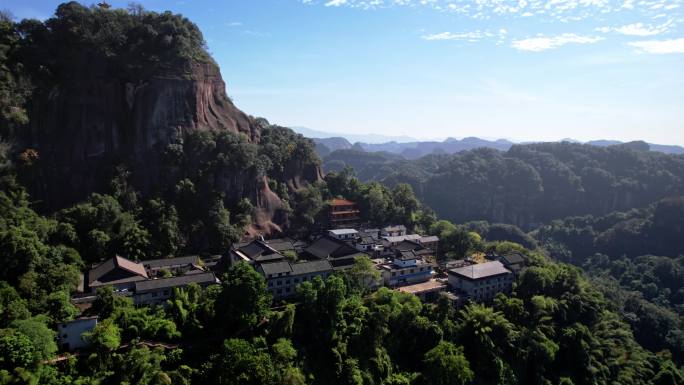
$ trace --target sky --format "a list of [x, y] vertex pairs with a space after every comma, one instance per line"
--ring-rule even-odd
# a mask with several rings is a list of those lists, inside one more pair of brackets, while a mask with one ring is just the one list
[[[576, 139], [645, 140], [654, 143], [684, 145], [684, 0], [521, 0], [517, 1], [487, 0], [464, 1], [454, 0], [139, 0], [147, 10], [180, 12], [200, 26], [212, 56], [218, 62], [230, 96], [243, 111], [284, 126], [301, 126], [324, 131], [360, 134], [371, 133], [429, 139], [456, 137], [506, 138], [521, 141]], [[50, 18], [60, 1], [40, 0], [0, 0], [0, 9], [8, 10], [17, 18]], [[125, 8], [129, 1], [110, 1], [113, 6]]]

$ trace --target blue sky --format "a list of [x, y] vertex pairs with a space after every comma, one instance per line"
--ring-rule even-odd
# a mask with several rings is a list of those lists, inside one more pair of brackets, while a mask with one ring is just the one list
[[[644, 140], [657, 143], [684, 145], [684, 0], [529, 0], [511, 1], [489, 0], [253, 0], [205, 1], [146, 0], [140, 2], [146, 9], [182, 13], [199, 25], [227, 84], [227, 92], [243, 111], [282, 125], [298, 125], [330, 132], [373, 133], [429, 138], [477, 136], [521, 140], [595, 139]], [[0, 8], [9, 10], [17, 17], [49, 18], [59, 2], [44, 0], [0, 0]], [[115, 6], [125, 6], [129, 1], [109, 1]]]

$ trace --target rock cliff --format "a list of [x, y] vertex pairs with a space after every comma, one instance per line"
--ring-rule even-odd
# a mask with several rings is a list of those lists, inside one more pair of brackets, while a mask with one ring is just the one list
[[[131, 178], [135, 189], [145, 194], [155, 191], [164, 159], [161, 155], [169, 144], [182, 143], [190, 133], [205, 130], [217, 131], [224, 130], [245, 136], [249, 142], [259, 144], [261, 129], [254, 119], [237, 108], [226, 95], [225, 86], [218, 67], [212, 62], [190, 62], [179, 69], [155, 76], [135, 84], [118, 80], [108, 74], [106, 69], [96, 70], [72, 82], [59, 84], [49, 89], [35, 94], [30, 111], [31, 121], [22, 141], [25, 147], [38, 150], [41, 166], [30, 182], [33, 196], [37, 198], [44, 209], [52, 211], [80, 201], [92, 192], [106, 190], [115, 165], [124, 164], [132, 171]], [[270, 191], [266, 177], [247, 173], [233, 175], [223, 171], [216, 179], [216, 184], [225, 191], [229, 199], [249, 198], [255, 205], [255, 227], [264, 232], [279, 231], [288, 220], [277, 213], [282, 203], [276, 194]], [[320, 169], [299, 168], [295, 166], [288, 169], [287, 185], [295, 189], [301, 187], [305, 182], [320, 179]]]

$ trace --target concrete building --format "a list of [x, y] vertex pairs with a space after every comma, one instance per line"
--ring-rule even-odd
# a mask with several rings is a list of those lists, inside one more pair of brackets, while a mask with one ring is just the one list
[[204, 289], [209, 285], [221, 283], [212, 272], [203, 272], [195, 274], [190, 274], [181, 276], [166, 278], [153, 279], [141, 281], [135, 283], [135, 292], [133, 296], [134, 303], [137, 305], [148, 305], [163, 304], [169, 299], [173, 297], [173, 289], [183, 287], [193, 283], [197, 284]]
[[345, 242], [329, 236], [323, 236], [315, 241], [308, 247], [303, 250], [303, 255], [311, 259], [324, 259], [328, 260], [335, 270], [343, 270], [352, 267], [357, 257], [368, 256], [368, 255]]
[[394, 237], [407, 235], [407, 230], [405, 226], [403, 225], [399, 225], [395, 226], [388, 226], [381, 229], [381, 236], [386, 237]]
[[418, 241], [422, 246], [428, 248], [432, 250], [436, 253], [439, 253], [439, 237], [435, 236], [422, 236]]
[[378, 240], [370, 236], [366, 235], [362, 235], [356, 240], [355, 245], [356, 249], [360, 251], [366, 252], [372, 255], [376, 256], [384, 250], [382, 243]]
[[86, 348], [90, 346], [90, 343], [83, 338], [83, 333], [90, 332], [96, 327], [98, 319], [97, 317], [84, 317], [62, 323], [57, 325], [59, 348], [64, 351], [71, 351]]
[[334, 229], [328, 231], [328, 235], [339, 240], [348, 241], [352, 241], [356, 240], [359, 236], [358, 230], [352, 229]]
[[228, 254], [229, 260], [231, 266], [239, 262], [246, 262], [250, 264], [271, 262], [278, 261], [285, 259], [285, 256], [265, 241], [261, 240], [254, 240], [249, 242], [234, 244]]
[[167, 271], [175, 275], [184, 274], [190, 271], [197, 270], [203, 270], [202, 263], [198, 255], [190, 256], [169, 258], [146, 260], [141, 262], [149, 277], [156, 277], [163, 271]]
[[440, 294], [441, 293], [445, 292], [447, 288], [447, 284], [438, 280], [434, 279], [429, 279], [431, 280], [410, 285], [402, 286], [397, 289], [398, 291], [414, 295], [420, 298], [422, 301], [427, 302], [435, 301]]
[[525, 259], [521, 254], [517, 253], [513, 253], [500, 256], [496, 258], [496, 259], [503, 264], [506, 268], [510, 270], [517, 275], [524, 266], [525, 264]]
[[406, 240], [413, 241], [419, 241], [421, 238], [421, 236], [417, 234], [409, 234], [411, 235], [391, 236], [383, 236], [382, 239], [383, 247], [388, 248], [395, 246], [400, 243]]
[[502, 263], [498, 261], [493, 261], [451, 269], [448, 272], [448, 281], [451, 289], [463, 294], [468, 299], [475, 301], [489, 301], [499, 292], [509, 293], [511, 291], [513, 279], [513, 274], [510, 270], [506, 269]]
[[411, 250], [407, 251], [399, 252], [395, 256], [388, 261], [384, 261], [376, 265], [380, 271], [384, 283], [388, 286], [393, 287], [424, 282], [430, 279], [432, 276], [433, 265], [423, 260], [422, 256], [418, 255]]
[[268, 289], [275, 300], [292, 296], [296, 293], [296, 288], [300, 283], [312, 280], [318, 275], [324, 280], [333, 273], [333, 268], [329, 261], [325, 260], [314, 261], [291, 263], [286, 261], [272, 262], [259, 264], [256, 268], [266, 279]]

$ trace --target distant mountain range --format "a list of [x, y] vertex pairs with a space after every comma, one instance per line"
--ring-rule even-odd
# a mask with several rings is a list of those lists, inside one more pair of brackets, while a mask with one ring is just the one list
[[301, 134], [306, 137], [314, 139], [318, 138], [323, 139], [321, 138], [342, 137], [352, 143], [360, 142], [365, 143], [377, 143], [375, 144], [391, 142], [415, 142], [419, 139], [407, 136], [391, 136], [371, 133], [369, 134], [357, 134], [339, 133], [322, 131], [300, 126], [289, 127], [296, 132]]
[[[431, 154], [451, 154], [478, 148], [491, 148], [506, 152], [515, 143], [506, 139], [490, 140], [473, 137], [469, 137], [462, 139], [448, 138], [443, 141], [421, 141], [405, 136], [387, 136], [376, 134], [361, 135], [324, 132], [303, 127], [292, 127], [293, 130], [305, 136], [313, 139], [316, 144], [317, 151], [322, 158], [333, 151], [340, 150], [355, 149], [368, 152], [384, 152], [398, 154], [407, 159], [416, 159]], [[684, 154], [684, 147], [673, 145], [666, 145], [646, 143], [651, 151], [673, 154]], [[595, 140], [584, 143], [591, 145], [604, 147], [614, 145], [640, 143], [645, 142], [631, 142], [627, 143], [614, 140]], [[560, 141], [583, 143], [576, 140], [568, 138]]]

